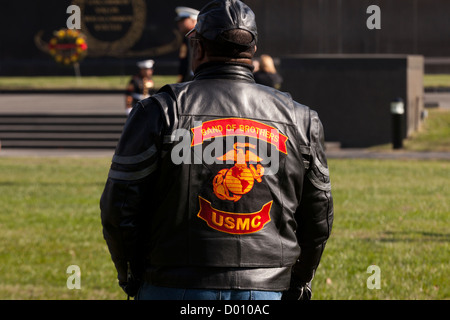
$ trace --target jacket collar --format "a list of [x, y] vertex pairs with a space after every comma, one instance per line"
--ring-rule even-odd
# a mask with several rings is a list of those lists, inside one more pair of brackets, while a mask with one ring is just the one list
[[210, 62], [202, 64], [198, 67], [195, 73], [193, 80], [214, 79], [224, 79], [241, 80], [249, 82], [255, 82], [252, 71], [254, 69], [251, 65], [239, 63], [229, 62]]

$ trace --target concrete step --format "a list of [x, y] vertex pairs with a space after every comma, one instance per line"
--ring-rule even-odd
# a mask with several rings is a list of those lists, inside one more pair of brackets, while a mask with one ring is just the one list
[[0, 114], [0, 139], [2, 148], [49, 148], [68, 149], [72, 148], [105, 149], [114, 149], [120, 137], [126, 119], [126, 115], [110, 114], [34, 114], [30, 115], [24, 114]]

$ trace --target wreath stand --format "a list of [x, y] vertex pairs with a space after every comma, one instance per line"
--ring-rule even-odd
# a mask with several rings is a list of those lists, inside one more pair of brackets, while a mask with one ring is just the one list
[[79, 62], [75, 62], [73, 65], [74, 70], [77, 81], [77, 83], [80, 83], [81, 79], [80, 65]]

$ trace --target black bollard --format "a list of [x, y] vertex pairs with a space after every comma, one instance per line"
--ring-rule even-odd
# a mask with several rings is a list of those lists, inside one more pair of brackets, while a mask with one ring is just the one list
[[392, 129], [392, 139], [393, 149], [403, 149], [403, 125], [404, 105], [404, 101], [400, 98], [398, 98], [391, 102]]

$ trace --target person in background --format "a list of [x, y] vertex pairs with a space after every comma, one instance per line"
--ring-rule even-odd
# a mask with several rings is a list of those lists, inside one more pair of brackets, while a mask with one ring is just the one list
[[190, 56], [190, 51], [189, 44], [187, 38], [183, 36], [194, 28], [197, 22], [197, 18], [199, 11], [195, 9], [187, 7], [176, 7], [175, 12], [176, 10], [177, 15], [176, 19], [177, 27], [183, 37], [183, 41], [180, 47], [179, 52], [179, 66], [177, 78], [177, 82], [183, 82], [191, 80], [193, 76], [193, 72], [191, 67]]
[[256, 83], [262, 84], [268, 86], [275, 88], [279, 90], [283, 81], [282, 77], [278, 74], [273, 61], [272, 57], [264, 54], [265, 55], [261, 55], [259, 62], [259, 70], [255, 70], [254, 76]]
[[154, 87], [153, 74], [154, 60], [151, 59], [138, 62], [137, 65], [139, 68], [139, 73], [133, 76], [129, 82], [126, 89], [126, 105], [125, 107], [127, 115], [130, 113], [134, 105], [139, 101], [149, 97], [155, 91]]
[[253, 59], [252, 61], [253, 69], [254, 67], [253, 72], [255, 73], [259, 71], [260, 65], [260, 61], [257, 59]]

